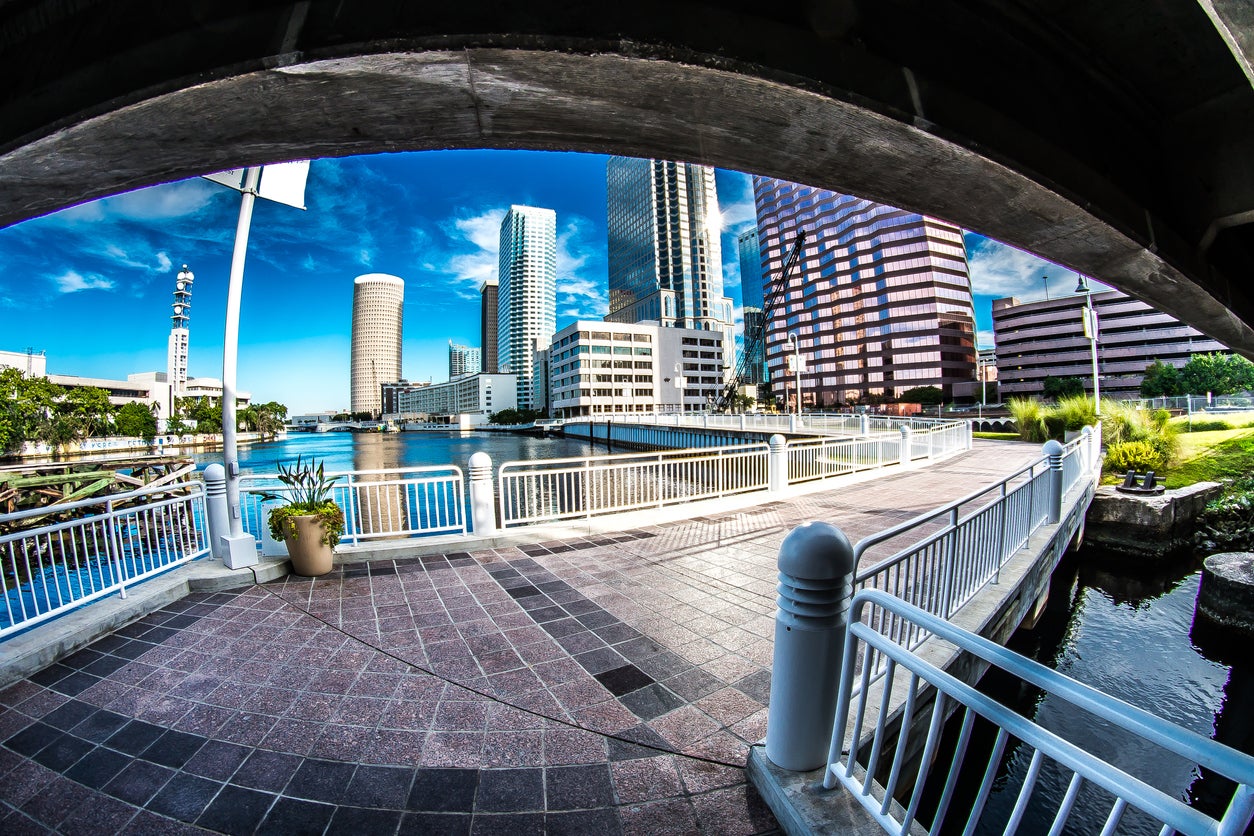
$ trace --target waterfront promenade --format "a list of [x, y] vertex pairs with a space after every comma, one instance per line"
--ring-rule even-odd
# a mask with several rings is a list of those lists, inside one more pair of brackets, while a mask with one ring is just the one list
[[0, 692], [0, 832], [168, 833], [200, 828], [230, 833], [772, 833], [778, 826], [744, 776], [747, 747], [764, 737], [774, 622], [777, 549], [793, 526], [812, 519], [834, 522], [854, 541], [990, 484], [1040, 456], [1039, 446], [976, 440], [974, 449], [934, 465], [734, 510], [703, 503], [689, 517], [666, 522], [656, 514], [627, 514], [625, 530], [557, 535], [544, 541], [423, 556], [397, 551], [314, 580], [293, 577], [227, 592], [191, 595]]

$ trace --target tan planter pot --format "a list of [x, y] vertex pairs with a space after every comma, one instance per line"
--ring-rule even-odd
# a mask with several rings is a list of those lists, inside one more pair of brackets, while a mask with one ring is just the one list
[[290, 521], [295, 529], [296, 536], [289, 535], [284, 539], [291, 560], [293, 573], [302, 576], [320, 576], [329, 573], [333, 566], [332, 547], [321, 542], [325, 532], [323, 524], [315, 514], [289, 517]]

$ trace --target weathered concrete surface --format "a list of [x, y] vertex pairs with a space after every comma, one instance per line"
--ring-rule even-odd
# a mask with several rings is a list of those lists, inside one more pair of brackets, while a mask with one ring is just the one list
[[128, 3], [128, 13], [88, 0], [34, 0], [0, 7], [0, 225], [118, 191], [229, 167], [284, 159], [441, 148], [524, 148], [591, 151], [684, 159], [805, 182], [932, 214], [1043, 256], [1128, 291], [1254, 357], [1254, 299], [1249, 282], [1254, 256], [1254, 101], [1245, 6], [1236, 1], [1163, 0], [1148, 8], [1125, 3], [979, 4], [950, 0], [827, 0], [786, 6], [691, 0], [644, 0], [631, 4], [573, 4], [552, 0], [518, 4], [345, 4], [328, 0], [252, 3], [196, 1]]
[[1220, 627], [1254, 638], [1254, 552], [1215, 554], [1205, 559], [1197, 600], [1197, 611]]
[[1142, 496], [1120, 493], [1111, 485], [1100, 487], [1087, 516], [1084, 537], [1085, 543], [1111, 553], [1130, 558], [1161, 559], [1191, 546], [1196, 519], [1208, 503], [1218, 495], [1223, 486], [1213, 482], [1203, 482], [1187, 487], [1168, 491], [1156, 496]]

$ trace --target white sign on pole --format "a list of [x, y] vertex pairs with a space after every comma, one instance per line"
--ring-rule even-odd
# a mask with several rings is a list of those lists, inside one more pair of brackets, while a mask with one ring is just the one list
[[[309, 160], [265, 165], [262, 169], [257, 191], [257, 197], [304, 210], [304, 194], [309, 168]], [[224, 185], [237, 191], [243, 191], [246, 169], [233, 169], [213, 174], [204, 175], [204, 179]]]

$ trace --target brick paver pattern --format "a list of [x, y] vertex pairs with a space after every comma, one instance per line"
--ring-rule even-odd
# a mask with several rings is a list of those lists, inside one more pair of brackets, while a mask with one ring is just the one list
[[0, 833], [172, 833], [202, 829], [230, 833], [775, 833], [778, 825], [743, 775], [748, 747], [764, 738], [769, 694], [778, 547], [793, 526], [809, 520], [833, 521], [854, 541], [986, 485], [1040, 456], [1033, 446], [977, 442], [975, 450], [931, 467], [761, 506], [612, 534], [503, 549], [419, 556], [346, 565], [317, 580], [295, 577], [225, 593], [190, 595], [0, 692]]

